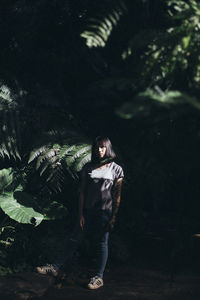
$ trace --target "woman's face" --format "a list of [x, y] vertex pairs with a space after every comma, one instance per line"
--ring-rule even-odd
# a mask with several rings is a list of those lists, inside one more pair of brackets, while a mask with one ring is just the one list
[[103, 158], [105, 156], [106, 152], [106, 146], [99, 146], [97, 149], [97, 155], [100, 157], [98, 158]]

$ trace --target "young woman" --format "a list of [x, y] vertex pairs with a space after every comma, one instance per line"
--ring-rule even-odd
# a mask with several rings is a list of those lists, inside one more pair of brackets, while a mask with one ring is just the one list
[[122, 181], [124, 176], [122, 168], [114, 162], [115, 154], [110, 141], [108, 137], [97, 137], [92, 146], [92, 154], [91, 161], [84, 166], [81, 173], [80, 193], [79, 202], [79, 223], [73, 234], [69, 242], [65, 258], [54, 264], [41, 267], [37, 267], [37, 271], [42, 274], [52, 273], [56, 277], [59, 269], [66, 261], [70, 261], [79, 244], [80, 244], [86, 232], [90, 232], [92, 235], [95, 241], [97, 249], [96, 260], [96, 271], [94, 275], [90, 280], [88, 287], [90, 289], [96, 289], [103, 286], [103, 275], [107, 261], [108, 255], [108, 246], [109, 232], [113, 229], [120, 202]]

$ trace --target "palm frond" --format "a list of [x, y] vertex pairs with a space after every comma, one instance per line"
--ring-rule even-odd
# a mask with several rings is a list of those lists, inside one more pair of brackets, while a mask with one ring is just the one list
[[127, 11], [126, 4], [122, 1], [116, 1], [116, 3], [113, 9], [108, 12], [106, 16], [101, 17], [97, 18], [89, 18], [87, 26], [86, 28], [80, 36], [86, 39], [86, 44], [89, 48], [96, 47], [105, 47], [106, 43], [110, 36], [112, 32], [114, 27], [118, 24], [121, 18]]

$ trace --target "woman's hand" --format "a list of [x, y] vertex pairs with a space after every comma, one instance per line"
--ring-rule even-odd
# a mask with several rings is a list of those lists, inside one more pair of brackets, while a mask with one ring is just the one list
[[85, 224], [85, 220], [82, 214], [79, 218], [79, 224], [82, 230], [83, 230], [84, 224]]

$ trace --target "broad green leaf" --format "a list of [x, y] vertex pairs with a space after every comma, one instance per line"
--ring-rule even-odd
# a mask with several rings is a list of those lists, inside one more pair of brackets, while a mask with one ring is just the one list
[[31, 197], [34, 203], [35, 199], [31, 196], [25, 193], [25, 192], [19, 192], [19, 191], [14, 193], [13, 192], [7, 193], [0, 195], [0, 206], [1, 208], [4, 212], [6, 214], [12, 219], [20, 223], [28, 224], [32, 224], [36, 226], [40, 224], [44, 218], [44, 216], [40, 213], [34, 210], [31, 206], [27, 206], [23, 205], [16, 200], [16, 198], [19, 198], [19, 194], [21, 197], [23, 193], [23, 197], [25, 197], [29, 198], [28, 201]]

